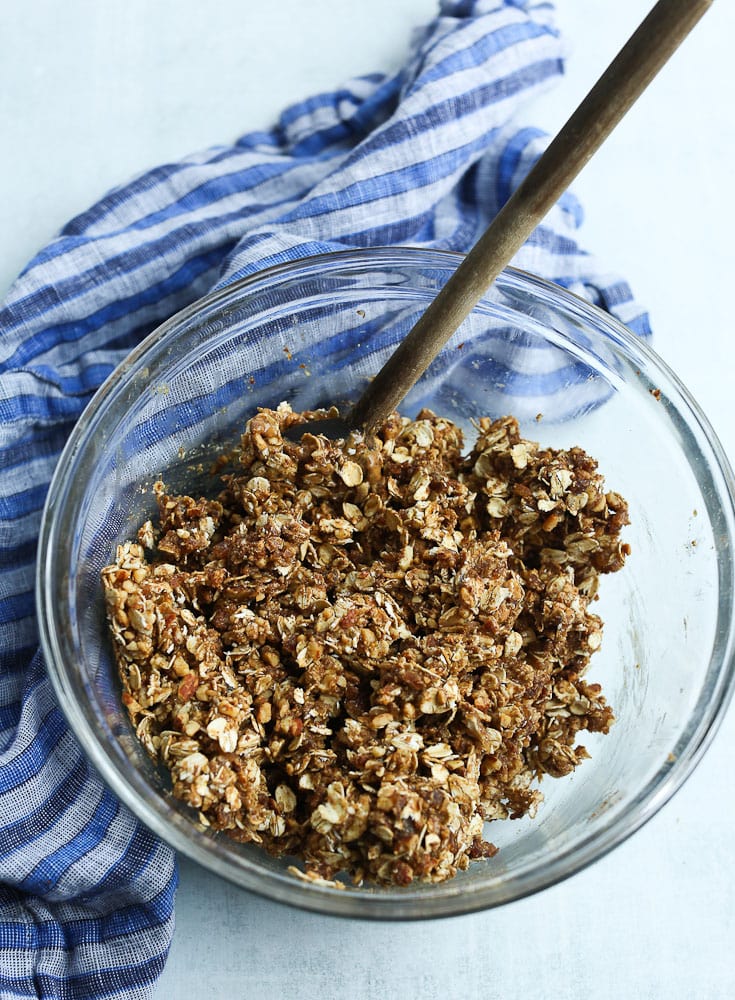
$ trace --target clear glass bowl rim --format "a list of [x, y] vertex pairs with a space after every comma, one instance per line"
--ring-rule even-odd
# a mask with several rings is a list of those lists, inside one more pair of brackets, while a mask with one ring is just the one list
[[[504, 888], [459, 886], [450, 880], [412, 895], [410, 890], [351, 893], [312, 883], [250, 864], [234, 867], [223, 857], [190, 839], [155, 806], [160, 796], [151, 788], [151, 802], [145, 801], [125, 779], [105, 749], [103, 735], [80, 707], [69, 678], [59, 640], [61, 625], [53, 589], [60, 524], [58, 497], [66, 495], [66, 484], [73, 474], [74, 460], [92, 424], [104, 413], [105, 404], [122, 380], [149, 355], [160, 349], [167, 338], [203, 310], [223, 305], [243, 292], [316, 268], [368, 265], [385, 267], [393, 263], [455, 270], [464, 255], [450, 251], [398, 246], [338, 251], [282, 262], [237, 280], [199, 299], [160, 324], [137, 345], [99, 388], [74, 427], [57, 464], [42, 515], [36, 572], [36, 592], [41, 646], [54, 691], [67, 720], [88, 757], [110, 788], [152, 832], [184, 855], [235, 884], [273, 900], [328, 915], [381, 920], [438, 918], [488, 909], [534, 894], [567, 878], [605, 856], [653, 817], [687, 780], [712, 742], [735, 690], [735, 622], [731, 621], [726, 646], [729, 653], [716, 668], [714, 689], [705, 713], [692, 730], [690, 741], [663, 775], [659, 771], [623, 810], [571, 850], [557, 854], [543, 865], [510, 877]], [[708, 457], [722, 477], [730, 525], [735, 519], [735, 480], [726, 455], [705, 414], [678, 377], [647, 343], [639, 338], [614, 317], [562, 287], [522, 269], [507, 267], [498, 279], [592, 325], [624, 349], [628, 357], [665, 376], [694, 423], [698, 424], [712, 452]], [[735, 542], [732, 531], [728, 545], [718, 549], [718, 561], [724, 548], [732, 554]]]

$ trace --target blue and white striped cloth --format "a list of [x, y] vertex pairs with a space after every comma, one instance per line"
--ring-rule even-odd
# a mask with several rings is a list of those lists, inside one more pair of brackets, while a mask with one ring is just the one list
[[[166, 318], [213, 288], [270, 264], [335, 248], [403, 244], [467, 250], [542, 150], [545, 136], [521, 123], [520, 109], [563, 73], [562, 46], [551, 20], [552, 4], [518, 0], [442, 0], [439, 17], [417, 37], [405, 67], [396, 77], [362, 76], [334, 93], [318, 95], [286, 110], [275, 127], [150, 171], [111, 193], [69, 224], [21, 273], [0, 312], [0, 997], [149, 997], [164, 962], [171, 938], [176, 877], [174, 858], [108, 791], [86, 760], [55, 702], [37, 646], [32, 574], [40, 516], [50, 476], [69, 431], [97, 387], [140, 339]], [[519, 266], [553, 279], [607, 309], [642, 336], [649, 333], [647, 320], [623, 281], [605, 272], [575, 241], [581, 214], [577, 200], [567, 194], [515, 259]]]

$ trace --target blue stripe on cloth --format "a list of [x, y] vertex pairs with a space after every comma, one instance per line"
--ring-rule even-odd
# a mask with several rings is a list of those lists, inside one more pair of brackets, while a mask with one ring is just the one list
[[[276, 209], [285, 201], [282, 191], [279, 198], [269, 201], [258, 197], [258, 188], [289, 175], [289, 194], [292, 199], [308, 192], [309, 186], [293, 187], [302, 172], [300, 168], [310, 165], [287, 160], [275, 152], [269, 160], [220, 175], [199, 180], [203, 172], [222, 162], [222, 154], [212, 157], [203, 168], [196, 164], [178, 165], [165, 174], [168, 179], [173, 172], [191, 175], [194, 182], [180, 197], [166, 200], [165, 204], [146, 214], [137, 216], [123, 226], [89, 233], [100, 226], [102, 215], [98, 210], [79, 219], [72, 235], [66, 226], [59, 238], [35, 256], [23, 273], [27, 275], [35, 268], [70, 253], [81, 251], [90, 243], [102, 240], [111, 241], [120, 236], [150, 229], [162, 222], [173, 220], [179, 215], [190, 216], [199, 209], [206, 209], [211, 228], [234, 219], [245, 221], [250, 214], [267, 212], [269, 208]], [[247, 197], [247, 203], [241, 206], [236, 213], [213, 213], [214, 205], [233, 196]], [[105, 214], [114, 215], [120, 212], [122, 205], [118, 199]], [[228, 156], [243, 158], [247, 154], [234, 150]], [[135, 201], [126, 189], [124, 205]]]
[[375, 81], [378, 85], [373, 92], [358, 105], [348, 121], [351, 129], [356, 136], [368, 133], [375, 125], [381, 122], [400, 92], [403, 74], [399, 74], [388, 79], [383, 78]]
[[[75, 804], [85, 785], [86, 776], [82, 770], [77, 769], [63, 776], [61, 783], [57, 785], [49, 784], [49, 793], [37, 806], [37, 812], [42, 815], [53, 810], [59, 820], [67, 810], [75, 808]], [[15, 820], [4, 828], [2, 848], [0, 855], [0, 864], [4, 856], [16, 851], [23, 846], [28, 846], [46, 834], [46, 830], [34, 819], [34, 814], [30, 813]], [[14, 789], [22, 791], [24, 783], [34, 782], [35, 774], [29, 774], [26, 779]], [[60, 811], [52, 809], [56, 797], [66, 804]]]
[[[484, 33], [471, 45], [462, 47], [436, 62], [421, 75], [421, 84], [424, 86], [466, 69], [472, 69], [511, 48], [516, 48], [526, 41], [546, 35], [552, 34], [547, 27], [532, 21], [523, 20], [509, 23], [492, 32]], [[561, 75], [562, 69], [561, 59], [556, 59], [556, 71]]]
[[524, 128], [517, 132], [506, 146], [499, 160], [496, 187], [497, 192], [496, 196], [498, 208], [502, 207], [510, 197], [515, 186], [516, 172], [524, 150], [530, 141], [544, 135], [540, 130], [533, 128]]
[[433, 214], [422, 213], [418, 215], [367, 228], [351, 234], [351, 239], [364, 245], [377, 247], [389, 245], [401, 244], [407, 240], [409, 234], [418, 235], [424, 233], [428, 239], [433, 232], [435, 223]]
[[25, 516], [31, 511], [40, 510], [43, 505], [48, 487], [48, 483], [30, 489], [24, 490], [7, 497], [0, 496], [0, 518], [4, 522], [9, 523]]
[[[558, 73], [558, 60], [545, 59], [512, 71], [506, 76], [487, 82], [481, 82], [468, 92], [433, 103], [421, 111], [408, 117], [396, 119], [366, 139], [357, 151], [352, 151], [346, 162], [361, 160], [379, 150], [390, 148], [392, 153], [395, 147], [407, 143], [419, 144], [415, 140], [424, 133], [428, 135], [438, 126], [450, 123], [456, 125], [458, 120], [465, 118], [478, 109], [487, 109], [496, 103], [508, 100], [512, 96], [530, 87], [535, 86]], [[454, 130], [461, 136], [463, 130], [458, 127]], [[407, 156], [402, 162], [414, 163]]]
[[140, 990], [141, 984], [154, 983], [163, 969], [163, 960], [157, 957], [153, 959], [143, 959], [132, 964], [98, 972], [94, 970], [80, 974], [60, 975], [44, 971], [34, 974], [34, 982], [41, 993], [18, 992], [25, 981], [25, 977], [8, 976], [0, 972], [0, 985], [3, 989], [3, 997], [10, 998], [81, 996], [100, 999], [108, 997], [118, 997], [123, 1000], [130, 990], [135, 989]]
[[[56, 290], [68, 292], [64, 311], [78, 299], [87, 300], [91, 294], [106, 303], [104, 307], [90, 313], [83, 310], [83, 318], [60, 323], [49, 320], [43, 331], [26, 336], [24, 351], [17, 350], [0, 363], [0, 374], [5, 370], [20, 370], [37, 356], [62, 343], [67, 343], [114, 320], [135, 314], [144, 306], [156, 303], [180, 288], [188, 288], [198, 276], [214, 266], [222, 258], [222, 245], [215, 249], [209, 248], [181, 263], [182, 249], [197, 239], [188, 223], [162, 241], [144, 244], [125, 254], [119, 254], [86, 270], [80, 270], [67, 280], [67, 288], [60, 282]], [[0, 313], [0, 324], [8, 331], [22, 331], [27, 326], [29, 314], [35, 312], [37, 321], [57, 312], [55, 300], [48, 302], [48, 291], [35, 291], [24, 300], [14, 302]], [[127, 288], [131, 282], [126, 279], [137, 271], [146, 271], [146, 292], [128, 296], [115, 295], [112, 302], [106, 302], [103, 291], [117, 283]], [[176, 250], [177, 256], [170, 261], [170, 267], [164, 279], [148, 286], [148, 272], [152, 261], [161, 263], [167, 250]], [[238, 213], [229, 213], [234, 219]]]
[[[245, 135], [231, 147], [210, 151], [206, 154], [189, 158], [182, 162], [162, 166], [149, 171], [122, 187], [109, 192], [102, 200], [67, 223], [61, 231], [60, 237], [71, 242], [77, 238], [81, 243], [87, 242], [89, 230], [99, 227], [104, 219], [111, 216], [116, 220], [122, 208], [138, 201], [145, 207], [149, 207], [148, 194], [156, 191], [156, 201], [160, 201], [160, 191], [168, 186], [167, 182], [178, 175], [190, 172], [201, 164], [218, 165], [226, 161], [242, 156], [243, 152], [264, 152], [263, 147], [267, 147], [270, 157], [278, 151], [279, 143], [273, 134], [261, 132]], [[26, 275], [30, 268], [39, 263], [39, 256], [35, 256], [20, 275]], [[56, 247], [55, 240], [42, 254]], [[156, 207], [155, 212], [161, 211]]]
[[53, 440], [54, 432], [51, 428], [46, 434], [39, 430], [37, 435], [29, 436], [28, 440], [11, 442], [0, 454], [1, 461], [0, 472], [7, 473], [18, 471], [18, 478], [21, 478], [21, 473], [33, 460], [29, 455], [28, 445], [32, 437], [35, 449], [36, 444], [41, 449]]
[[335, 91], [318, 94], [288, 108], [281, 114], [278, 124], [283, 129], [287, 129], [295, 123], [305, 118], [310, 119], [317, 110], [327, 108], [336, 109], [340, 102], [346, 102], [357, 108], [360, 102], [356, 97], [355, 93], [347, 88], [339, 88]]
[[9, 424], [17, 422], [32, 423], [43, 422], [56, 423], [60, 420], [66, 420], [79, 414], [80, 406], [76, 398], [80, 393], [81, 384], [77, 381], [74, 392], [70, 395], [62, 396], [43, 396], [26, 394], [14, 396], [4, 400], [0, 400], [0, 421]]
[[[26, 976], [11, 976], [0, 972], [0, 984], [4, 1000], [16, 998], [37, 998], [88, 997], [97, 1000], [116, 997], [125, 1000], [135, 990], [137, 997], [142, 995], [141, 988], [153, 985], [162, 972], [164, 961], [163, 957], [137, 959], [133, 953], [130, 957], [130, 964], [109, 969], [93, 970], [77, 974], [61, 974], [44, 971], [33, 973], [34, 991], [29, 993], [23, 986], [27, 981]], [[51, 962], [46, 967], [54, 967]]]
[[[78, 948], [83, 945], [102, 944], [115, 938], [123, 938], [135, 934], [137, 929], [144, 923], [154, 926], [163, 924], [176, 887], [174, 883], [165, 885], [160, 892], [145, 905], [134, 904], [94, 917], [81, 914], [66, 923], [63, 930], [57, 921], [49, 919], [40, 919], [36, 922], [0, 922], [0, 957], [4, 948], [20, 948], [31, 951], [36, 950], [51, 951], [62, 947]], [[0, 886], [0, 914], [4, 903], [14, 903], [24, 898], [19, 891]]]
[[22, 593], [14, 594], [4, 598], [0, 598], [0, 622], [15, 621], [28, 615], [33, 610], [34, 602], [34, 596], [32, 591]]
[[[490, 137], [483, 135], [471, 142], [430, 159], [413, 163], [409, 166], [400, 166], [377, 177], [368, 177], [344, 188], [310, 199], [308, 203], [295, 209], [281, 220], [281, 224], [287, 226], [291, 220], [311, 219], [322, 216], [332, 217], [337, 213], [356, 206], [367, 209], [374, 204], [385, 200], [387, 188], [393, 197], [408, 192], [414, 193], [438, 183], [454, 174], [458, 165], [466, 162], [467, 158], [486, 144]], [[354, 232], [348, 232], [341, 236], [349, 242], [354, 241]]]
[[[0, 374], [5, 369], [16, 368], [28, 363], [36, 356], [49, 350], [51, 345], [72, 342], [118, 318], [134, 315], [144, 307], [155, 303], [175, 289], [186, 287], [201, 273], [210, 269], [215, 262], [221, 259], [223, 251], [222, 246], [189, 260], [176, 270], [142, 290], [109, 303], [90, 315], [86, 315], [82, 318], [53, 325], [28, 336], [20, 341], [17, 349], [4, 365], [0, 362]], [[138, 251], [126, 261], [128, 269], [122, 273], [129, 274], [150, 264], [150, 259]], [[86, 290], [81, 288], [69, 295], [69, 304]], [[105, 277], [105, 268], [101, 265], [92, 269], [101, 278]], [[96, 275], [88, 273], [85, 278], [92, 281]]]
[[12, 760], [3, 767], [3, 794], [7, 795], [27, 781], [29, 776], [37, 773], [49, 755], [68, 732], [64, 717], [59, 708], [54, 706], [39, 718], [39, 730], [32, 742], [19, 753], [13, 755]]
[[[0, 705], [0, 733], [4, 733], [9, 727], [17, 725], [17, 720], [22, 701], [16, 700]], [[3, 827], [3, 840], [5, 840], [6, 831], [11, 831], [12, 827]], [[8, 832], [7, 836], [11, 839], [12, 833]]]
[[[31, 661], [36, 650], [36, 644], [24, 646], [19, 644], [9, 651], [7, 657], [4, 657], [3, 663], [4, 675], [6, 677], [15, 673], [22, 673], [24, 678], [27, 672], [28, 664]], [[8, 690], [8, 686], [4, 684], [0, 686], [0, 704], [5, 705], [10, 703], [6, 697]]]
[[[33, 578], [40, 513], [61, 447], [91, 395], [131, 348], [166, 318], [210, 289], [274, 264], [329, 250], [396, 242], [466, 251], [538, 156], [546, 137], [520, 119], [521, 108], [563, 73], [562, 48], [547, 3], [507, 0], [441, 0], [441, 15], [417, 37], [402, 69], [390, 76], [370, 73], [328, 93], [306, 98], [284, 110], [275, 126], [148, 171], [115, 189], [72, 221], [27, 266], [0, 309], [0, 903], [0, 994], [9, 997], [150, 997], [170, 944], [176, 876], [174, 857], [102, 785], [61, 715], [37, 649]], [[603, 395], [583, 366], [514, 334], [473, 357], [476, 369], [467, 379], [447, 379], [454, 397], [473, 391], [473, 379], [493, 384], [507, 405], [535, 406], [538, 398], [562, 409], [570, 385], [582, 409], [598, 405]], [[518, 254], [516, 261], [611, 311], [644, 337], [650, 334], [647, 318], [624, 281], [603, 271], [576, 241], [582, 207], [568, 192]], [[144, 468], [158, 468], [171, 429], [198, 434], [213, 426], [212, 401], [230, 406], [242, 396], [242, 385], [226, 373], [215, 390], [190, 399], [170, 398], [165, 414], [128, 431], [114, 460], [130, 451]], [[384, 357], [389, 345], [384, 333], [354, 317], [336, 337], [325, 333], [323, 306], [317, 304], [305, 322], [321, 331], [309, 351], [330, 356], [337, 381], [349, 360], [349, 343], [369, 338], [372, 359]], [[292, 367], [280, 362], [255, 364], [253, 400], [276, 384], [285, 393], [317, 393], [296, 383]], [[87, 525], [91, 545], [104, 552], [115, 508], [105, 494], [99, 504], [104, 523]], [[286, 335], [276, 307], [257, 334], [264, 349]], [[407, 330], [415, 315], [397, 301], [394, 330]]]
[[55, 888], [59, 880], [70, 866], [78, 861], [79, 857], [87, 854], [98, 846], [104, 839], [107, 831], [121, 806], [117, 799], [109, 792], [105, 790], [97, 809], [77, 835], [59, 845], [56, 850], [40, 860], [38, 864], [16, 885], [20, 890], [38, 893], [41, 886], [46, 893]]
[[37, 543], [36, 539], [28, 539], [16, 545], [4, 546], [0, 549], [2, 553], [3, 559], [7, 565], [19, 565], [32, 562], [35, 558]]

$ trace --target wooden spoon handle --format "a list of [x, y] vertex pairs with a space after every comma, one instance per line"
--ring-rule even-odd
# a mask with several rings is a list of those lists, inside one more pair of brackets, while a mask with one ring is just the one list
[[369, 432], [379, 426], [405, 396], [528, 237], [707, 10], [713, 0], [660, 0], [621, 50], [454, 273], [367, 388], [346, 419], [351, 427]]

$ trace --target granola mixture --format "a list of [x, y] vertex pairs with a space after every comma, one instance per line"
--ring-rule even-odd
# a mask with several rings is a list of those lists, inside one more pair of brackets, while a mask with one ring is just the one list
[[298, 444], [284, 438], [285, 428], [316, 416], [282, 406], [255, 414], [245, 429], [236, 462], [216, 500], [171, 496], [157, 483], [159, 524], [147, 522], [102, 573], [109, 621], [127, 709], [142, 745], [171, 772], [174, 794], [198, 811], [201, 822], [277, 855], [297, 855], [305, 865], [304, 877], [319, 881], [346, 872], [355, 880], [407, 886], [414, 878], [437, 883], [497, 851], [482, 835], [485, 821], [533, 815], [541, 798], [537, 779], [569, 774], [588, 754], [577, 741], [580, 731], [607, 732], [614, 717], [598, 686], [583, 680], [591, 657], [602, 641], [602, 621], [590, 611], [601, 574], [621, 569], [629, 549], [619, 536], [628, 519], [626, 501], [606, 488], [595, 461], [579, 448], [553, 451], [521, 438], [515, 419], [479, 420], [477, 442], [466, 456], [459, 427], [425, 409], [413, 421], [394, 413], [370, 443], [357, 436], [340, 443], [306, 433]]

